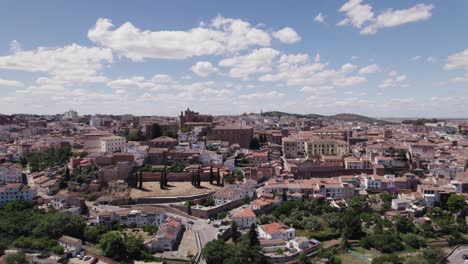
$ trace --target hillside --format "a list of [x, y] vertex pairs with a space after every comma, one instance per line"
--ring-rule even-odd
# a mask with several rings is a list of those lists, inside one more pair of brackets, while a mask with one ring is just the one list
[[263, 113], [263, 116], [278, 117], [286, 116], [290, 116], [300, 118], [322, 119], [327, 120], [336, 120], [354, 122], [376, 123], [381, 124], [392, 124], [392, 122], [381, 120], [360, 115], [349, 113], [343, 113], [330, 116], [325, 116], [317, 114], [302, 114], [290, 113], [278, 111], [269, 111]]
[[[268, 111], [270, 112], [265, 112], [264, 111], [263, 116], [275, 117], [290, 116], [291, 116], [299, 118], [305, 118], [303, 117], [314, 118], [318, 118], [316, 117], [310, 117], [307, 115], [298, 114], [294, 113], [289, 113], [277, 111]], [[320, 117], [322, 116], [318, 115], [316, 116]]]
[[386, 121], [368, 117], [360, 115], [349, 113], [340, 113], [342, 114], [338, 114], [324, 117], [324, 119], [333, 120], [337, 120], [353, 122], [362, 122], [369, 123], [388, 124], [393, 124], [390, 122]]

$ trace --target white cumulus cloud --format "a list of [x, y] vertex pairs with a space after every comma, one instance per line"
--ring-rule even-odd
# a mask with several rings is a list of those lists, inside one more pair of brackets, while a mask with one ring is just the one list
[[219, 70], [210, 63], [211, 62], [205, 61], [200, 61], [191, 67], [191, 69], [192, 71], [199, 76], [204, 77], [206, 77], [218, 71]]
[[286, 27], [278, 31], [272, 33], [272, 36], [278, 39], [282, 42], [287, 44], [291, 44], [299, 42], [301, 39], [301, 38], [295, 30], [289, 27]]
[[1, 79], [0, 77], [0, 87], [21, 87], [25, 85], [21, 82], [15, 80], [11, 80]]
[[325, 16], [322, 15], [322, 13], [320, 13], [316, 15], [314, 19], [314, 21], [320, 23], [324, 23], [325, 21]]
[[224, 59], [219, 62], [219, 66], [224, 67], [230, 68], [229, 72], [229, 76], [237, 78], [241, 78], [246, 79], [252, 74], [257, 73], [265, 73], [271, 71], [274, 58], [278, 56], [280, 52], [274, 49], [270, 48], [260, 48], [262, 49], [257, 49], [246, 55], [235, 56], [230, 58]]
[[201, 26], [184, 31], [158, 31], [142, 30], [135, 26], [130, 22], [126, 22], [119, 27], [115, 28], [110, 19], [102, 18], [98, 19], [94, 27], [88, 31], [88, 38], [92, 41], [106, 47], [110, 48], [134, 61], [140, 61], [146, 58], [169, 59], [182, 59], [205, 55], [213, 55], [222, 54], [228, 52], [235, 52], [246, 49], [252, 46], [269, 46], [271, 38], [267, 32], [252, 26], [247, 22], [239, 19], [226, 18], [219, 16], [206, 25], [202, 24]]
[[351, 25], [362, 30], [359, 33], [368, 35], [377, 33], [379, 29], [399, 26], [405, 24], [429, 19], [432, 15], [431, 11], [435, 6], [431, 4], [417, 4], [411, 7], [404, 9], [394, 9], [390, 8], [385, 10], [376, 16], [374, 14], [371, 4], [363, 4], [361, 0], [350, 0], [341, 7], [338, 11], [345, 14], [345, 18], [336, 24], [339, 26]]
[[372, 64], [364, 67], [363, 67], [359, 70], [359, 74], [361, 75], [365, 75], [375, 73], [381, 70], [377, 64]]
[[19, 50], [9, 55], [0, 57], [0, 69], [15, 70], [33, 72], [41, 72], [49, 74], [49, 77], [41, 77], [36, 81], [40, 84], [91, 83], [101, 82], [105, 82], [107, 78], [100, 74], [103, 65], [113, 63], [113, 56], [111, 50], [106, 48], [92, 47], [86, 47], [75, 44], [62, 47], [52, 48], [40, 47], [34, 50]]

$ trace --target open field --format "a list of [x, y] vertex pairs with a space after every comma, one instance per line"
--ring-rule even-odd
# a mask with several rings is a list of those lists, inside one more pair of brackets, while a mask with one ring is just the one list
[[160, 185], [159, 182], [144, 182], [142, 190], [136, 188], [132, 188], [130, 194], [130, 198], [153, 197], [168, 197], [187, 196], [206, 193], [219, 190], [223, 187], [212, 185], [206, 182], [203, 182], [200, 188], [193, 187], [190, 182], [169, 182], [169, 186], [164, 189], [160, 189]]

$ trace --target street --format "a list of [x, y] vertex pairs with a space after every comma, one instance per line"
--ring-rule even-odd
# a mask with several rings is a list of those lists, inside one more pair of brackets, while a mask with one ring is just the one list
[[448, 257], [448, 260], [450, 264], [463, 264], [467, 262], [468, 262], [468, 260], [463, 259], [462, 256], [466, 254], [467, 256], [468, 254], [468, 246], [462, 246], [456, 250], [455, 251], [455, 252]]

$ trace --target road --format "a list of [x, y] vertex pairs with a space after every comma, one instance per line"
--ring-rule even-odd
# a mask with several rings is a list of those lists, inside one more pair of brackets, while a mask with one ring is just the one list
[[[171, 212], [165, 213], [169, 216], [177, 217], [181, 219], [184, 225], [191, 228], [195, 233], [195, 237], [199, 239], [199, 243], [202, 245], [199, 245], [198, 252], [201, 253], [201, 249], [209, 242], [217, 238], [218, 228], [213, 227], [212, 223], [208, 224], [207, 220], [203, 219], [190, 219], [185, 216], [181, 213], [179, 214], [175, 214]], [[94, 206], [91, 202], [87, 202], [87, 204], [90, 208], [90, 215], [95, 217], [98, 212], [106, 210], [111, 211], [122, 209], [121, 207], [116, 206], [104, 205], [100, 205]], [[202, 258], [199, 263], [206, 263]], [[193, 222], [193, 224], [189, 224], [189, 221]]]
[[461, 247], [455, 250], [453, 254], [451, 254], [448, 258], [449, 263], [452, 264], [463, 264], [468, 261], [463, 259], [462, 256], [466, 254], [467, 256], [468, 254], [468, 246], [461, 246]]
[[[171, 216], [175, 216], [181, 219], [182, 219], [182, 223], [193, 230], [198, 238], [201, 245], [199, 249], [199, 253], [201, 253], [201, 249], [209, 242], [217, 238], [218, 229], [212, 226], [212, 223], [208, 224], [207, 220], [203, 219], [199, 219], [193, 220], [180, 215], [176, 215], [171, 213], [167, 213], [167, 215]], [[202, 264], [206, 263], [204, 259], [202, 257], [198, 263]], [[193, 224], [188, 224], [189, 220], [193, 222]]]

